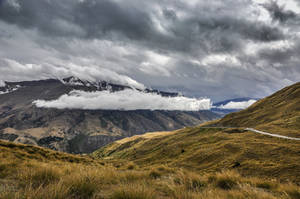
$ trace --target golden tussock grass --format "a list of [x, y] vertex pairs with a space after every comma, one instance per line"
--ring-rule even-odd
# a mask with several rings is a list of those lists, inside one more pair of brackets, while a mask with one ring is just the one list
[[15, 199], [27, 198], [44, 199], [63, 199], [67, 198], [84, 199], [101, 199], [105, 198], [110, 199], [131, 199], [176, 198], [180, 199], [213, 198], [274, 198], [295, 199], [299, 198], [300, 192], [299, 187], [292, 183], [285, 184], [275, 181], [256, 178], [244, 177], [240, 176], [236, 171], [225, 171], [203, 175], [183, 169], [175, 169], [164, 166], [148, 169], [135, 170], [117, 169], [113, 167], [90, 166], [82, 164], [72, 163], [49, 162], [42, 164], [30, 161], [30, 164], [27, 162], [14, 168], [14, 174], [1, 178], [0, 198]]

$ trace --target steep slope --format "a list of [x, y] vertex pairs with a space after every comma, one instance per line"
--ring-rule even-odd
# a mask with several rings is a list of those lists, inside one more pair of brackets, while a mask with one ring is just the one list
[[[209, 111], [190, 112], [178, 111], [160, 111], [140, 110], [132, 111], [88, 110], [76, 110], [47, 108], [38, 108], [31, 103], [37, 99], [44, 100], [53, 100], [59, 98], [61, 95], [66, 94], [73, 90], [94, 91], [108, 90], [113, 92], [131, 88], [127, 86], [119, 85], [103, 82], [94, 82], [84, 81], [74, 77], [59, 80], [51, 79], [47, 80], [23, 82], [6, 82], [5, 86], [1, 88], [3, 93], [0, 96], [0, 139], [12, 141], [20, 143], [32, 144], [51, 148], [57, 150], [75, 153], [89, 153], [115, 140], [134, 135], [152, 131], [157, 131], [172, 130], [191, 125], [196, 125], [219, 116]], [[150, 92], [159, 94], [163, 96], [173, 97], [178, 95], [175, 93], [162, 92], [156, 90], [146, 89], [145, 92]]]
[[[275, 178], [288, 181], [290, 180], [300, 183], [300, 142], [295, 140], [289, 140], [257, 134], [246, 130], [242, 127], [253, 127], [259, 129], [270, 129], [271, 132], [285, 134], [299, 135], [299, 115], [300, 111], [299, 106], [300, 102], [299, 91], [299, 83], [282, 90], [258, 102], [249, 108], [241, 112], [232, 114], [220, 120], [206, 123], [197, 127], [190, 128], [186, 128], [176, 131], [165, 133], [155, 133], [132, 137], [121, 140], [108, 145], [94, 152], [95, 157], [107, 159], [114, 161], [122, 160], [133, 161], [142, 167], [152, 165], [166, 164], [175, 167], [186, 168], [200, 172], [206, 172], [219, 171], [225, 169], [231, 169], [239, 171], [242, 175], [261, 176], [269, 178]], [[221, 128], [225, 126], [234, 126], [231, 128]], [[238, 129], [236, 126], [242, 126]]]
[[300, 82], [288, 87], [287, 87], [264, 99], [260, 100], [247, 109], [243, 110], [239, 112], [227, 115], [219, 121], [214, 124], [220, 126], [227, 127], [225, 126], [234, 127], [252, 127], [267, 131], [296, 137], [300, 137]]

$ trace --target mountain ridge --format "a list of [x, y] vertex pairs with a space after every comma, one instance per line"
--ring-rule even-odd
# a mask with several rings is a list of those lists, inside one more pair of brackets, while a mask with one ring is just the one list
[[[90, 152], [115, 140], [125, 137], [151, 131], [155, 131], [172, 130], [186, 126], [196, 125], [220, 116], [209, 111], [168, 111], [158, 110], [154, 111], [148, 110], [123, 111], [97, 110], [63, 109], [61, 110], [53, 108], [39, 108], [34, 105], [32, 101], [39, 100], [55, 100], [61, 96], [67, 94], [73, 90], [80, 90], [88, 92], [107, 90], [114, 92], [130, 88], [121, 85], [99, 82], [100, 86], [67, 85], [56, 79], [18, 82], [6, 82], [6, 88], [12, 88], [18, 86], [17, 90], [0, 95], [0, 138], [7, 140], [29, 144], [39, 145], [53, 149], [74, 153], [85, 153]], [[158, 91], [149, 89], [144, 92], [152, 92], [167, 97], [177, 96], [179, 94]]]

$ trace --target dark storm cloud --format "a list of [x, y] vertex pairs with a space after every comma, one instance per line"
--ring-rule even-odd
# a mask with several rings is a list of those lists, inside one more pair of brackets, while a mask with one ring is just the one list
[[141, 42], [151, 48], [156, 48], [166, 50], [185, 51], [189, 52], [199, 50], [199, 45], [203, 46], [201, 50], [206, 52], [238, 50], [241, 47], [239, 39], [247, 39], [265, 42], [282, 39], [284, 36], [278, 28], [244, 19], [235, 19], [235, 16], [220, 16], [216, 13], [206, 13], [207, 17], [203, 17], [193, 10], [187, 17], [180, 19], [177, 18], [176, 11], [172, 10], [163, 9], [163, 13], [164, 19], [168, 25], [166, 34], [161, 33], [156, 28], [151, 14], [155, 14], [152, 7], [146, 8], [148, 4], [140, 5], [136, 1], [118, 2], [106, 0], [96, 1], [92, 0], [80, 1], [39, 0], [14, 1], [19, 4], [19, 8], [15, 6], [7, 0], [0, 6], [0, 19], [9, 23], [13, 23], [25, 28], [35, 28], [39, 30], [44, 34], [53, 36], [76, 37], [83, 37], [89, 39], [108, 39], [120, 41], [127, 39], [137, 42]]
[[277, 2], [273, 0], [268, 3], [269, 4], [264, 4], [263, 7], [267, 9], [270, 13], [273, 19], [273, 20], [277, 20], [281, 22], [285, 22], [289, 20], [294, 20], [298, 18], [299, 19], [296, 13], [290, 10], [287, 10], [283, 7], [285, 6], [279, 6]]
[[52, 76], [59, 77], [71, 74], [85, 74], [85, 77], [116, 79], [121, 78], [121, 82], [137, 84], [132, 78], [146, 85], [163, 89], [179, 90], [188, 95], [210, 97], [217, 99], [248, 96], [253, 97], [261, 97], [271, 93], [275, 90], [299, 80], [300, 73], [299, 68], [300, 60], [296, 57], [300, 52], [299, 44], [298, 12], [285, 8], [283, 4], [276, 1], [261, 2], [257, 0], [217, 0], [213, 1], [195, 0], [155, 0], [149, 1], [129, 0], [0, 0], [0, 61], [0, 80], [8, 77], [13, 80], [24, 77], [29, 79]]
[[146, 12], [134, 8], [134, 5], [126, 5], [123, 7], [112, 1], [104, 0], [102, 1], [85, 1], [76, 5], [73, 12], [76, 13], [74, 19], [74, 23], [79, 25], [83, 27], [87, 32], [88, 37], [98, 38], [113, 32], [124, 34], [126, 37], [137, 40], [142, 39], [146, 39], [148, 34], [150, 34], [153, 30], [153, 25], [150, 16]]

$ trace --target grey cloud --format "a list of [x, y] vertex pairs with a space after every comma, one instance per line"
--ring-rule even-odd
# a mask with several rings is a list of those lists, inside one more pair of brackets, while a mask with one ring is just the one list
[[298, 18], [299, 19], [296, 13], [290, 10], [285, 10], [284, 6], [279, 6], [277, 2], [278, 1], [271, 0], [268, 4], [264, 4], [263, 7], [269, 11], [273, 19], [273, 20], [277, 20], [283, 23], [289, 20], [293, 20]]
[[[140, 45], [145, 45], [150, 48], [186, 52], [190, 52], [199, 51], [201, 53], [209, 51], [219, 51], [238, 50], [242, 47], [240, 39], [248, 39], [266, 42], [280, 39], [284, 37], [281, 31], [277, 28], [261, 23], [253, 22], [246, 19], [235, 19], [234, 13], [228, 16], [219, 15], [208, 11], [202, 10], [203, 16], [195, 11], [191, 11], [188, 16], [178, 20], [175, 10], [162, 8], [164, 18], [156, 19], [162, 22], [168, 34], [164, 34], [158, 31], [152, 15], [158, 15], [157, 11], [153, 7], [159, 3], [154, 1], [152, 6], [150, 3], [138, 3], [138, 1], [131, 0], [124, 2], [118, 2], [105, 0], [97, 1], [63, 1], [53, 0], [49, 1], [45, 0], [36, 1], [32, 0], [22, 1], [17, 1], [20, 5], [20, 9], [16, 9], [6, 0], [0, 7], [0, 19], [9, 23], [13, 23], [26, 28], [36, 28], [44, 34], [48, 34], [52, 36], [77, 37], [91, 39], [106, 39], [115, 40], [121, 42], [136, 42]], [[199, 44], [204, 49], [199, 50]]]
[[[22, 78], [35, 79], [51, 76], [75, 74], [83, 73], [87, 76], [99, 75], [99, 78], [109, 78], [101, 75], [101, 71], [112, 71], [121, 76], [134, 79], [141, 83], [151, 87], [174, 91], [178, 90], [189, 96], [203, 96], [210, 97], [215, 100], [233, 97], [262, 97], [275, 91], [275, 90], [299, 80], [300, 73], [299, 68], [300, 60], [296, 57], [299, 53], [299, 28], [295, 26], [297, 19], [288, 11], [274, 3], [264, 5], [265, 8], [248, 0], [185, 1], [181, 0], [154, 0], [150, 1], [130, 0], [123, 1], [115, 0], [12, 0], [2, 0], [0, 4], [0, 60], [14, 60], [22, 66], [32, 64], [39, 67], [31, 71], [26, 69], [17, 71], [18, 67], [12, 67], [2, 62], [0, 68], [2, 74], [0, 79], [8, 78], [17, 80]], [[276, 42], [287, 41], [293, 45], [290, 47], [276, 48], [272, 47]], [[203, 60], [208, 58], [217, 59], [216, 63], [203, 64]], [[273, 18], [260, 17], [261, 12], [267, 12], [266, 8]], [[231, 63], [229, 59], [235, 59], [239, 64]], [[252, 49], [248, 49], [253, 43], [257, 46]], [[272, 19], [279, 21], [282, 23], [272, 23]]]

